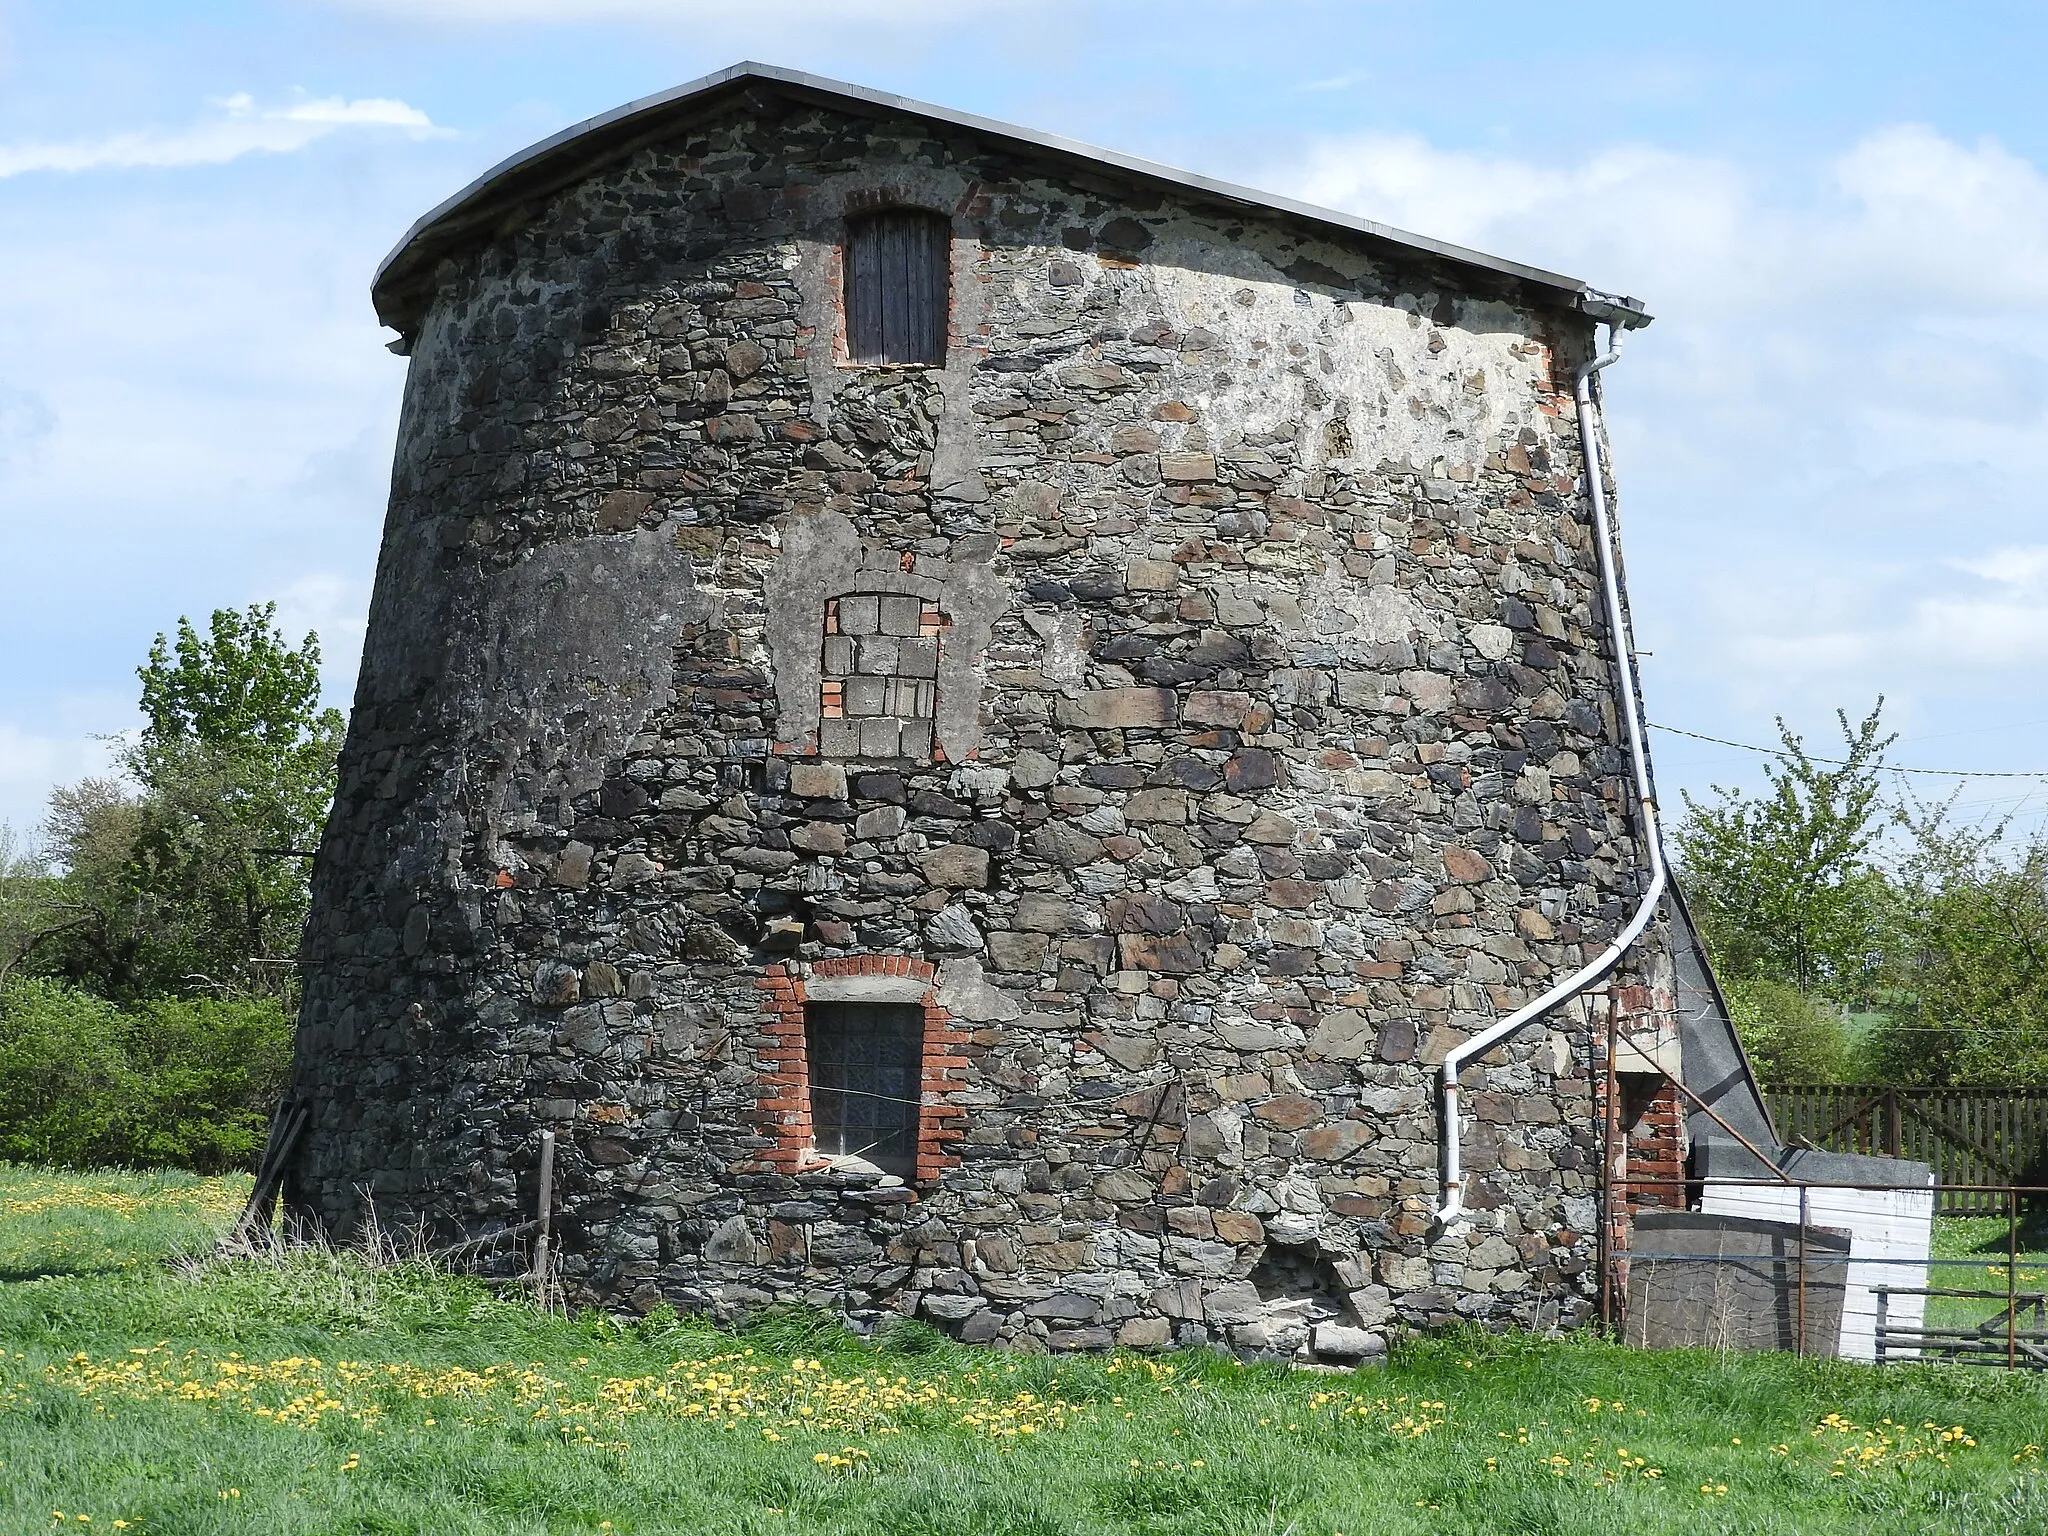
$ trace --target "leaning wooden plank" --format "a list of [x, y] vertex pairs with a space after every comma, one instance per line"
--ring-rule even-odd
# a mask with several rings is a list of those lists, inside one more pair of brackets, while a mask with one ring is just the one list
[[272, 1141], [244, 1211], [223, 1241], [223, 1246], [247, 1248], [253, 1246], [259, 1234], [267, 1235], [274, 1204], [281, 1188], [283, 1173], [292, 1150], [310, 1118], [310, 1104], [302, 1103], [293, 1106], [282, 1135]]

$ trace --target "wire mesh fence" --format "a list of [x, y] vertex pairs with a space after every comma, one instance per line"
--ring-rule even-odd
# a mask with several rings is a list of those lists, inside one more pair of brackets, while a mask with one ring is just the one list
[[[1895, 1363], [1912, 1361], [2048, 1370], [2048, 1186], [2011, 1184], [1901, 1190], [1893, 1185], [1764, 1179], [1617, 1179], [1609, 1188], [1607, 1216], [1613, 1229], [1603, 1295], [1607, 1315], [1627, 1341], [1648, 1347], [1763, 1349]], [[1969, 1210], [1996, 1212], [1964, 1217], [1936, 1216], [1934, 1197], [1945, 1192], [1973, 1196]], [[1656, 1188], [1678, 1192], [1690, 1209], [1627, 1208], [1630, 1202]]]

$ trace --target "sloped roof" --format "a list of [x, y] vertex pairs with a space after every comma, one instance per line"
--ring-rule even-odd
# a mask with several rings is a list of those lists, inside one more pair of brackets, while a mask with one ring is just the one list
[[818, 76], [754, 62], [742, 62], [676, 88], [628, 103], [579, 123], [512, 155], [416, 221], [380, 266], [371, 291], [382, 322], [409, 332], [436, 264], [446, 254], [488, 234], [511, 208], [556, 190], [722, 109], [751, 89], [862, 116], [906, 116], [970, 132], [1003, 146], [1091, 170], [1120, 172], [1135, 181], [1159, 184], [1214, 202], [1277, 214], [1526, 285], [1598, 320], [1635, 328], [1651, 320], [1640, 300], [1606, 294], [1577, 279], [1350, 215], [1005, 123]]

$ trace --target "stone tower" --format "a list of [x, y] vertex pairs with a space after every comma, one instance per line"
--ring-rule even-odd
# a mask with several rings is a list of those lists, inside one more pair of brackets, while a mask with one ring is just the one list
[[[1633, 910], [1641, 860], [1571, 398], [1597, 326], [1648, 318], [1572, 280], [1229, 186], [866, 91], [750, 64], [593, 120], [511, 159], [418, 223], [379, 272], [374, 297], [411, 365], [365, 657], [306, 939], [288, 1204], [338, 1234], [368, 1213], [448, 1242], [516, 1229], [534, 1215], [540, 1133], [559, 1137], [554, 1220], [563, 1285], [590, 1303], [739, 1310], [774, 1299], [930, 1318], [968, 1338], [1067, 1347], [1215, 1342], [1251, 1352], [1357, 1357], [1392, 1327], [1464, 1316], [1546, 1326], [1585, 1314], [1597, 1155], [1589, 1011], [1567, 1006], [1470, 1073], [1465, 1220], [1432, 1221], [1441, 1146], [1433, 1070], [1450, 1046], [1578, 967]], [[1611, 998], [1648, 1019], [1667, 1007], [1659, 925]]]

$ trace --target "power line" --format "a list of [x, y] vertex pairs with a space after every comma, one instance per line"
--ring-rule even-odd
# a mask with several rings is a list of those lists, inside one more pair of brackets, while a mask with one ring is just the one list
[[2038, 1027], [2020, 1026], [1966, 1026], [1951, 1028], [1936, 1026], [1908, 1026], [1884, 1024], [1866, 1026], [1864, 1033], [1905, 1034], [1935, 1034], [1955, 1038], [1982, 1037], [2016, 1035], [2039, 1036], [2042, 1032]]
[[1908, 741], [1927, 741], [1948, 739], [1977, 734], [1987, 734], [2007, 730], [2031, 728], [2048, 724], [2048, 719], [2022, 722], [2006, 722], [1998, 725], [1973, 728], [1961, 731], [1937, 733], [1917, 733], [1899, 738]]
[[[1881, 771], [1893, 773], [1964, 778], [2048, 780], [2048, 771], [2001, 771], [1933, 769], [1880, 765]], [[1769, 756], [1785, 756], [1784, 748], [1771, 748], [1716, 737], [1649, 721], [1651, 728], [1691, 739]], [[1808, 761], [1831, 766], [1847, 766], [1847, 761], [1808, 754]]]

